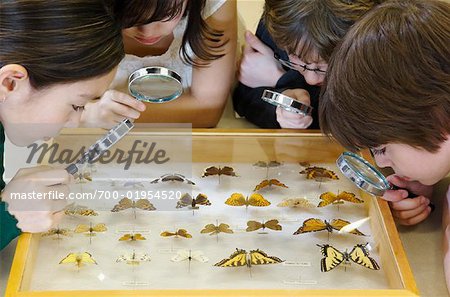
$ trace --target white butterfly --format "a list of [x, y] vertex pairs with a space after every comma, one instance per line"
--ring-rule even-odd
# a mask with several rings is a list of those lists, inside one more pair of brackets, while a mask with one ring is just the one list
[[133, 250], [133, 253], [126, 255], [122, 255], [118, 258], [117, 258], [116, 262], [122, 262], [126, 261], [126, 264], [133, 265], [138, 265], [142, 262], [148, 262], [152, 260], [148, 254], [137, 255]]
[[187, 260], [191, 261], [194, 260], [204, 263], [208, 262], [209, 260], [210, 259], [203, 255], [203, 252], [201, 251], [181, 250], [179, 250], [175, 256], [170, 260], [174, 262], [179, 262]]

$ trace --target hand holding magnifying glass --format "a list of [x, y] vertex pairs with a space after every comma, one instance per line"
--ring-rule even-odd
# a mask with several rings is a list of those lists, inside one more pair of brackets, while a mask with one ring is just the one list
[[[183, 90], [181, 78], [179, 74], [173, 71], [163, 67], [146, 67], [135, 71], [130, 76], [128, 82], [129, 91], [132, 96], [141, 101], [155, 103], [165, 103], [176, 99], [182, 94]], [[89, 148], [77, 161], [66, 168], [67, 172], [73, 175], [79, 172], [81, 166], [86, 163], [91, 163], [98, 159], [101, 155], [109, 149], [129, 132], [135, 126], [129, 119], [125, 119], [111, 129], [100, 139]]]
[[[336, 161], [338, 167], [344, 175], [348, 178], [357, 186], [368, 193], [378, 196], [383, 196], [387, 190], [397, 190], [401, 189], [408, 192], [407, 198], [416, 198], [418, 196], [410, 192], [406, 189], [399, 188], [388, 181], [384, 175], [368, 162], [359, 155], [349, 152], [344, 152]], [[432, 211], [436, 208], [431, 202], [429, 205]]]

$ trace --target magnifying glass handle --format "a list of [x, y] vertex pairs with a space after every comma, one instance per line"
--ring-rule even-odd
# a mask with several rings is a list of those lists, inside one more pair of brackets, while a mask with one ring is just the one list
[[[403, 188], [397, 187], [399, 186], [392, 185], [391, 189], [394, 190], [403, 190], [407, 191], [408, 195], [407, 198], [411, 198], [412, 199], [417, 197], [419, 196], [415, 194], [410, 192], [409, 190]], [[435, 206], [434, 204], [430, 202], [428, 206], [431, 208], [431, 212], [433, 212], [435, 210]]]

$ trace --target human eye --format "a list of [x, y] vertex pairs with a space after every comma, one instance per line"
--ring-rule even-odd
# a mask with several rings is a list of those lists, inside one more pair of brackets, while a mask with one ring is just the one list
[[384, 155], [386, 151], [386, 147], [383, 147], [379, 148], [372, 148], [370, 149], [373, 154], [376, 155]]
[[72, 108], [77, 112], [82, 111], [86, 108], [84, 106], [80, 105], [72, 105]]

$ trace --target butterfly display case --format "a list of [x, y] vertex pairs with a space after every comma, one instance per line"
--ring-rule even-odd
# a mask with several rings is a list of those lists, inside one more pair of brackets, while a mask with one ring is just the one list
[[[24, 234], [20, 236], [7, 289], [7, 296], [332, 296], [416, 296], [418, 291], [387, 203], [360, 191], [339, 172], [334, 162], [344, 149], [319, 133], [308, 132], [290, 133], [263, 130], [225, 131], [171, 129], [167, 130], [146, 128], [134, 130], [126, 136], [100, 161], [87, 165], [77, 177], [77, 183], [70, 186], [71, 198], [59, 226], [46, 234]], [[65, 132], [54, 140], [55, 149], [47, 151], [42, 161], [61, 168], [71, 162], [70, 154], [90, 145], [102, 135], [100, 130], [85, 129]]]

